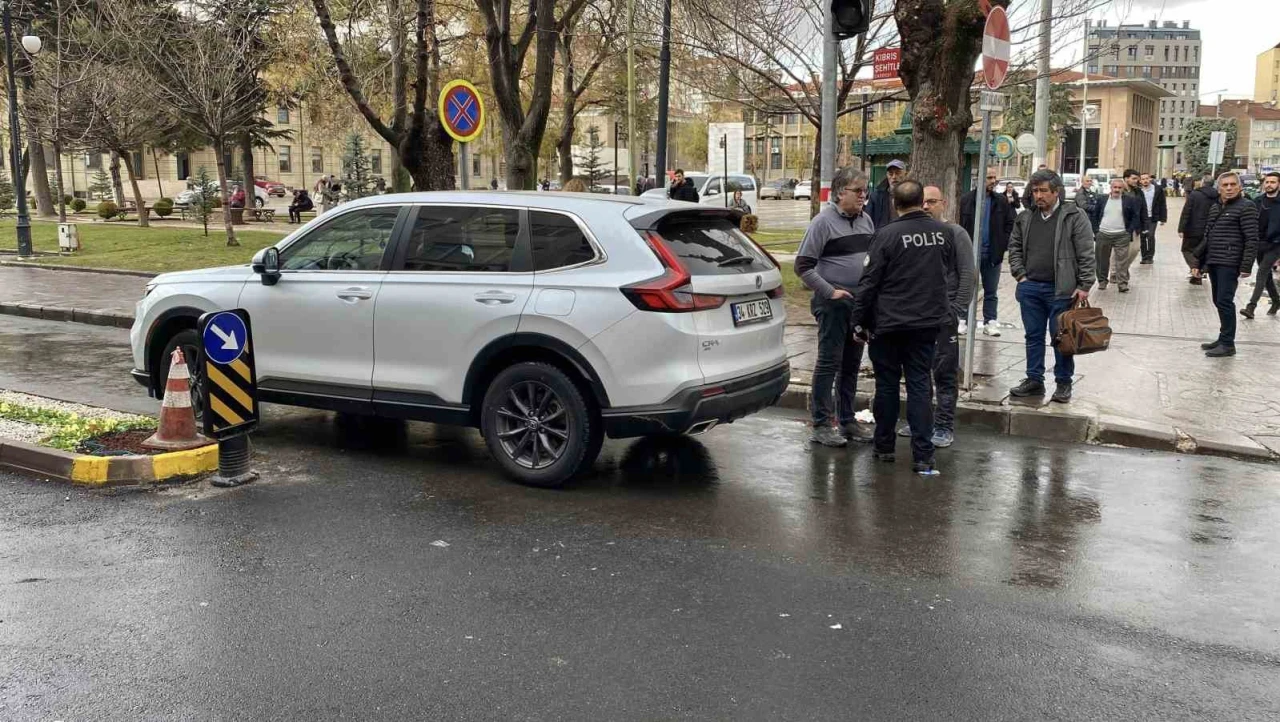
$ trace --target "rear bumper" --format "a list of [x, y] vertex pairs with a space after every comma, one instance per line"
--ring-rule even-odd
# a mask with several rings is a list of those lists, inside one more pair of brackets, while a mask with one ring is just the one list
[[663, 403], [655, 406], [614, 408], [605, 410], [602, 416], [605, 431], [610, 438], [625, 438], [670, 433], [684, 433], [695, 426], [702, 426], [708, 422], [728, 423], [761, 410], [775, 404], [790, 383], [790, 367], [787, 361], [766, 370], [728, 381], [685, 389]]

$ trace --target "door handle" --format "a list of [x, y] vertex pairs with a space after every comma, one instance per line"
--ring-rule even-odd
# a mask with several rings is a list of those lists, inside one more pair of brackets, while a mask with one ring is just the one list
[[488, 292], [477, 293], [474, 297], [477, 302], [487, 305], [509, 304], [517, 301], [517, 295], [499, 291], [486, 291]]
[[336, 294], [338, 298], [348, 302], [352, 302], [363, 299], [372, 299], [373, 293], [370, 289], [362, 287], [351, 287], [339, 290]]

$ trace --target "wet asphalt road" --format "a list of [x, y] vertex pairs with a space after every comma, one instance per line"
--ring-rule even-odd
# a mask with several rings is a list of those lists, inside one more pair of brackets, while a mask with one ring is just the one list
[[872, 461], [868, 449], [810, 449], [802, 419], [782, 412], [764, 413], [696, 439], [610, 442], [593, 475], [564, 492], [523, 488], [502, 480], [472, 430], [348, 422], [324, 413], [272, 410], [257, 440], [258, 483], [230, 491], [199, 484], [145, 493], [83, 491], [0, 473], [0, 720], [279, 719], [962, 719], [1264, 720], [1280, 718], [1280, 544], [1274, 532], [1280, 485], [1275, 467], [1218, 459], [963, 435], [959, 447], [938, 454], [943, 475], [927, 479]]

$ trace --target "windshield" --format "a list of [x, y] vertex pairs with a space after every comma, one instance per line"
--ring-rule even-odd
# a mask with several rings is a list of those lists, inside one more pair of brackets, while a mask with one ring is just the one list
[[681, 218], [677, 217], [663, 223], [657, 230], [661, 238], [682, 262], [691, 275], [722, 275], [769, 271], [774, 266], [736, 224], [725, 218]]

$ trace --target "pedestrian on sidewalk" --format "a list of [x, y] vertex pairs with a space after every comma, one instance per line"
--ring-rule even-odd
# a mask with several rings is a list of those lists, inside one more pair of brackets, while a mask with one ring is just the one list
[[686, 179], [683, 169], [676, 169], [672, 184], [668, 191], [668, 197], [672, 200], [683, 201], [695, 203], [699, 203], [699, 194], [697, 190], [694, 186], [692, 180]]
[[1129, 291], [1129, 272], [1128, 265], [1129, 255], [1137, 250], [1141, 233], [1141, 212], [1139, 200], [1124, 192], [1125, 184], [1121, 178], [1112, 178], [1110, 184], [1110, 195], [1095, 206], [1090, 219], [1095, 236], [1095, 257], [1099, 290], [1106, 290], [1111, 267], [1115, 265], [1118, 290], [1123, 293]]
[[1234, 298], [1240, 278], [1248, 278], [1257, 253], [1258, 239], [1258, 207], [1243, 196], [1240, 178], [1236, 173], [1228, 172], [1218, 176], [1219, 202], [1210, 209], [1206, 225], [1205, 242], [1201, 248], [1197, 274], [1208, 274], [1220, 322], [1220, 331], [1217, 340], [1200, 345], [1209, 357], [1235, 356], [1236, 312]]
[[1258, 270], [1253, 291], [1249, 303], [1240, 313], [1247, 318], [1253, 319], [1257, 304], [1264, 290], [1268, 293], [1271, 302], [1267, 315], [1276, 315], [1280, 308], [1280, 296], [1273, 273], [1273, 268], [1280, 259], [1280, 172], [1272, 171], [1265, 174], [1262, 184], [1262, 194], [1255, 200], [1258, 210], [1259, 241], [1258, 246]]
[[1081, 178], [1080, 186], [1074, 198], [1075, 203], [1088, 217], [1092, 217], [1095, 207], [1100, 200], [1098, 191], [1093, 190], [1094, 178], [1091, 176], [1086, 175]]
[[1144, 201], [1147, 223], [1141, 238], [1141, 264], [1146, 265], [1153, 264], [1157, 227], [1167, 222], [1167, 201], [1163, 184], [1154, 183], [1151, 173], [1141, 173], [1139, 182]]
[[[1011, 273], [1017, 281], [1016, 297], [1021, 307], [1026, 343], [1026, 378], [1009, 392], [1016, 397], [1044, 396], [1044, 383], [1045, 333], [1047, 328], [1050, 337], [1056, 336], [1058, 315], [1088, 297], [1095, 273], [1094, 244], [1091, 222], [1078, 207], [1061, 203], [1063, 185], [1060, 177], [1052, 171], [1037, 171], [1030, 182], [1037, 209], [1020, 215], [1011, 235], [1009, 249]], [[1051, 401], [1065, 403], [1071, 400], [1074, 371], [1074, 357], [1062, 354], [1054, 347], [1056, 388]]]
[[893, 188], [893, 201], [900, 217], [875, 233], [865, 270], [855, 290], [852, 313], [855, 334], [862, 340], [870, 339], [870, 355], [875, 372], [876, 391], [873, 406], [875, 421], [875, 457], [882, 461], [893, 461], [899, 406], [899, 389], [905, 372], [907, 396], [907, 416], [910, 429], [914, 472], [933, 471], [933, 419], [930, 378], [939, 328], [950, 313], [947, 271], [953, 264], [956, 251], [953, 228], [934, 219], [923, 210], [924, 194], [921, 183], [907, 178]]
[[907, 167], [904, 161], [893, 159], [886, 165], [886, 176], [875, 188], [870, 194], [867, 203], [868, 211], [872, 221], [877, 228], [881, 228], [900, 215], [892, 203], [892, 189], [902, 180], [906, 177]]
[[1218, 202], [1218, 194], [1211, 174], [1204, 174], [1196, 188], [1187, 193], [1183, 210], [1180, 216], [1178, 231], [1182, 241], [1181, 250], [1189, 271], [1189, 282], [1194, 285], [1202, 285], [1203, 279], [1195, 271], [1199, 266], [1198, 260], [1204, 240], [1204, 232], [1209, 210]]
[[1009, 235], [1013, 227], [1016, 210], [994, 189], [998, 182], [998, 173], [989, 168], [985, 181], [985, 202], [981, 232], [976, 234], [974, 230], [977, 194], [976, 188], [962, 196], [958, 214], [959, 224], [971, 238], [980, 244], [980, 260], [978, 269], [983, 291], [981, 329], [985, 335], [996, 337], [1001, 335], [998, 319], [998, 291], [1002, 265], [1008, 245]]
[[870, 441], [870, 433], [858, 425], [854, 417], [857, 380], [865, 345], [853, 337], [853, 294], [862, 276], [875, 228], [865, 208], [868, 183], [864, 174], [850, 168], [837, 170], [832, 180], [829, 202], [825, 203], [807, 228], [796, 257], [795, 272], [812, 292], [811, 310], [818, 325], [818, 345], [811, 390], [812, 442], [834, 447], [844, 446], [849, 439], [862, 442]]
[[[1145, 199], [1140, 183], [1141, 175], [1136, 169], [1126, 169], [1123, 175], [1126, 185], [1126, 192], [1139, 201], [1142, 211], [1142, 226], [1144, 233], [1149, 224], [1149, 216]], [[1141, 241], [1139, 241], [1139, 247], [1128, 254], [1126, 262], [1126, 270], [1133, 265], [1134, 261], [1140, 258], [1140, 252]], [[1116, 283], [1118, 278], [1114, 268], [1109, 276], [1110, 283]]]

